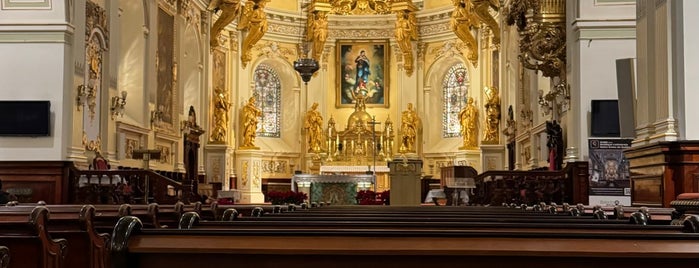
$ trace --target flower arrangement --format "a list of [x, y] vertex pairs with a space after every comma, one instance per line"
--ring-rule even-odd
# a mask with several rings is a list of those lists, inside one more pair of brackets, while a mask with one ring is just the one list
[[306, 193], [301, 192], [287, 191], [283, 192], [277, 191], [271, 191], [267, 193], [266, 197], [268, 201], [275, 205], [288, 204], [301, 204], [305, 200], [309, 198]]
[[373, 191], [369, 190], [362, 190], [357, 193], [356, 198], [358, 205], [381, 205], [385, 204], [388, 205], [390, 201], [390, 189], [379, 193], [378, 194]]

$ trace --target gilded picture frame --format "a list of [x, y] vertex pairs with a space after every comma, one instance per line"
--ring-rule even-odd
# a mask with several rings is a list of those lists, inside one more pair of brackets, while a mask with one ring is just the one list
[[354, 107], [355, 94], [364, 94], [366, 107], [389, 107], [389, 61], [390, 57], [389, 52], [389, 45], [387, 40], [373, 41], [362, 41], [338, 40], [336, 48], [336, 57], [338, 64], [336, 72], [336, 107]]

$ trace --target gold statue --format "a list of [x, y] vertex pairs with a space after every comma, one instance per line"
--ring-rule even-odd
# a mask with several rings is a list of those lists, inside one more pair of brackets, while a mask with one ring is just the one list
[[210, 34], [210, 47], [216, 47], [220, 45], [218, 39], [219, 33], [239, 15], [241, 11], [241, 0], [212, 0], [207, 8], [209, 10], [215, 13], [221, 10], [221, 14], [214, 24], [212, 26]]
[[469, 0], [472, 4], [474, 13], [481, 22], [485, 24], [490, 28], [493, 33], [493, 43], [497, 45], [500, 43], [500, 30], [499, 26], [497, 22], [491, 14], [489, 8], [492, 8], [495, 12], [499, 12], [499, 5], [498, 0]]
[[260, 109], [256, 107], [255, 102], [256, 102], [255, 97], [251, 97], [243, 108], [242, 111], [243, 130], [242, 134], [243, 136], [243, 140], [241, 148], [257, 148], [254, 143], [256, 137], [257, 125], [259, 121], [259, 117], [263, 115]]
[[247, 2], [243, 9], [243, 11], [238, 26], [238, 30], [246, 30], [248, 31], [242, 45], [242, 51], [241, 60], [244, 68], [252, 58], [251, 51], [253, 47], [265, 34], [268, 28], [267, 18], [264, 10], [266, 3], [271, 0], [252, 0]]
[[499, 124], [501, 119], [500, 102], [498, 91], [497, 87], [485, 87], [485, 98], [486, 124], [485, 126], [483, 142], [486, 143], [496, 144], [499, 143]]
[[328, 35], [328, 23], [327, 12], [319, 11], [315, 11], [311, 14], [309, 14], [307, 25], [306, 41], [313, 41], [312, 58], [319, 61], [323, 51], [324, 45], [327, 39]]
[[459, 115], [461, 127], [461, 133], [463, 137], [463, 145], [462, 149], [476, 149], [478, 146], [478, 110], [475, 105], [472, 97], [469, 97], [467, 104], [461, 111]]
[[465, 43], [469, 50], [469, 54], [467, 57], [474, 65], [477, 64], [478, 58], [478, 45], [476, 39], [471, 32], [471, 27], [477, 26], [477, 21], [473, 13], [472, 7], [469, 1], [468, 5], [464, 0], [452, 0], [455, 9], [452, 13], [450, 24], [451, 30]]
[[214, 92], [215, 96], [214, 103], [213, 124], [214, 124], [210, 139], [212, 142], [219, 143], [225, 143], [226, 141], [229, 119], [229, 112], [231, 104], [228, 99], [228, 94], [224, 90], [220, 88], [216, 88]]
[[311, 109], [307, 112], [305, 117], [304, 128], [307, 132], [307, 141], [309, 152], [319, 153], [321, 151], [323, 130], [323, 120], [322, 116], [318, 110], [318, 102], [313, 103]]
[[412, 74], [413, 68], [412, 40], [417, 40], [418, 36], [417, 31], [417, 20], [414, 14], [407, 10], [403, 10], [405, 11], [397, 13], [397, 19], [395, 25], [395, 34], [396, 40], [403, 54], [404, 69], [409, 77]]
[[399, 149], [400, 154], [401, 153], [416, 152], [415, 146], [416, 140], [420, 125], [420, 120], [417, 114], [413, 109], [413, 104], [408, 102], [407, 110], [402, 112], [401, 131], [401, 145]]

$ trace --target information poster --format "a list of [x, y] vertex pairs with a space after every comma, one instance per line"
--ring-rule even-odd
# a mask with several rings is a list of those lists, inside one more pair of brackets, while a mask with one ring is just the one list
[[609, 206], [620, 205], [631, 206], [631, 198], [629, 170], [629, 163], [622, 152], [631, 146], [632, 139], [589, 139], [589, 156], [590, 178], [589, 183], [590, 187], [589, 196], [589, 201], [590, 205], [596, 205]]

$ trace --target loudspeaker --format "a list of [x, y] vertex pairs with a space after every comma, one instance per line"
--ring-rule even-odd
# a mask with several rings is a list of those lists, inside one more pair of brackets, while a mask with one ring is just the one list
[[619, 120], [620, 136], [623, 138], [635, 138], [635, 115], [636, 111], [635, 107], [636, 99], [636, 80], [635, 76], [636, 60], [632, 58], [628, 58], [626, 59], [616, 59], [616, 66], [618, 98]]

